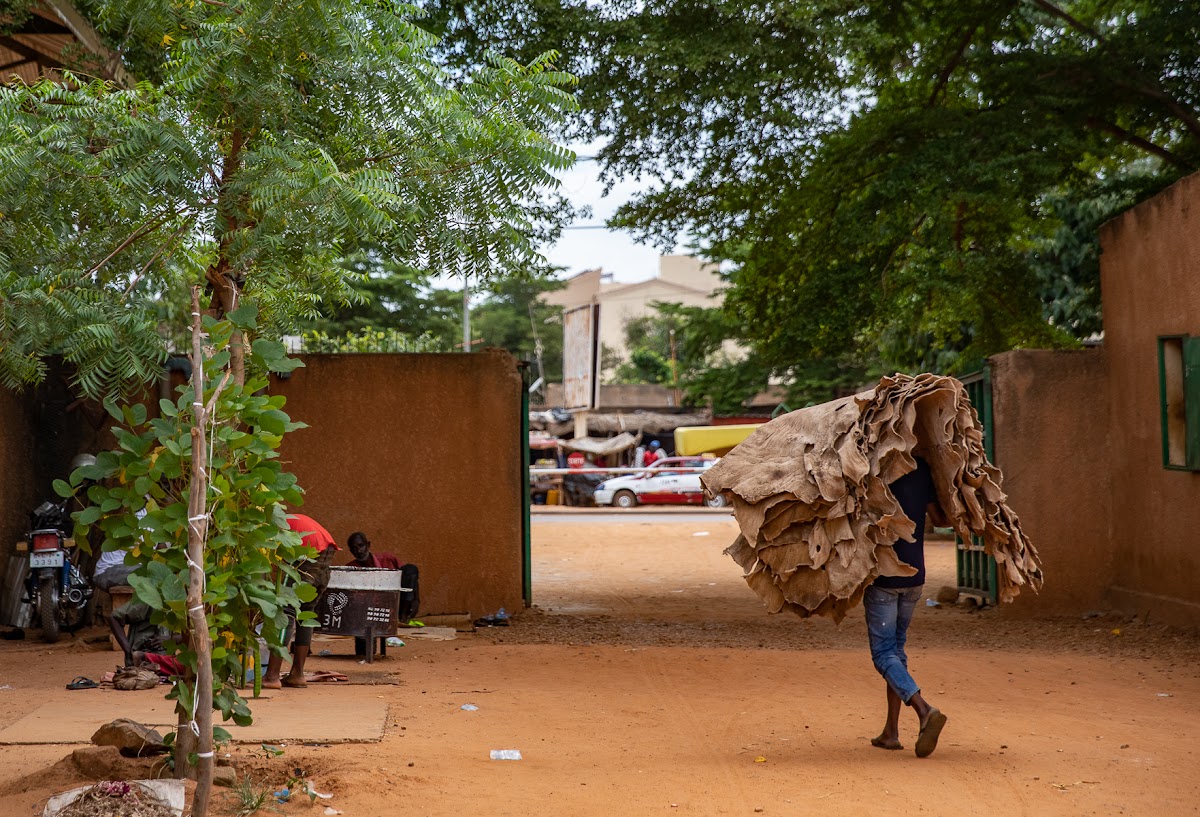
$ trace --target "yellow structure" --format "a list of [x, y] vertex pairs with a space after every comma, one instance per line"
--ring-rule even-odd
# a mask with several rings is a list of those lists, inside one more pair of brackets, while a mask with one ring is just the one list
[[713, 426], [701, 426], [679, 427], [674, 430], [675, 456], [691, 456], [707, 453], [722, 456], [745, 439], [762, 424], [737, 424]]

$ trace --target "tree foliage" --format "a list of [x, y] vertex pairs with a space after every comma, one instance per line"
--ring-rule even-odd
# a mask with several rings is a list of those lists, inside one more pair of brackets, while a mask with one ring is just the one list
[[[63, 497], [83, 492], [90, 504], [74, 514], [76, 542], [87, 543], [90, 528], [102, 530], [104, 551], [128, 550], [127, 560], [140, 566], [129, 578], [138, 600], [152, 608], [151, 620], [176, 636], [167, 648], [189, 669], [188, 677], [177, 677], [171, 694], [188, 722], [196, 719], [195, 707], [211, 701], [225, 719], [246, 726], [252, 715], [237, 689], [245, 673], [247, 656], [257, 662], [259, 634], [277, 652], [282, 652], [288, 610], [315, 596], [314, 588], [302, 583], [295, 566], [313, 553], [287, 525], [284, 507], [304, 502], [294, 476], [283, 469], [277, 451], [285, 434], [305, 426], [283, 412], [285, 397], [265, 395], [268, 370], [287, 372], [302, 364], [288, 359], [280, 342], [258, 339], [249, 356], [253, 375], [241, 386], [228, 377], [231, 344], [236, 328], [234, 321], [204, 317], [210, 352], [203, 365], [203, 393], [197, 397], [190, 383], [180, 387], [176, 400], [161, 400], [154, 418], [141, 403], [120, 408], [110, 400], [105, 405], [118, 424], [111, 429], [119, 447], [98, 454], [95, 463], [73, 471], [69, 484], [57, 479], [54, 487]], [[189, 519], [189, 492], [192, 481], [192, 403], [198, 399], [211, 407], [210, 448], [204, 462], [211, 492], [204, 498], [207, 537], [204, 550], [204, 604], [212, 645], [214, 689], [204, 695], [196, 690], [197, 652], [186, 603], [190, 567], [187, 549], [190, 526], [200, 521]], [[254, 327], [256, 309], [245, 306], [232, 316], [246, 330]], [[314, 614], [298, 613], [301, 624]]]
[[640, 178], [648, 192], [620, 210], [613, 223], [669, 247], [682, 230], [695, 234], [711, 257], [734, 262], [727, 306], [738, 328], [770, 366], [862, 353], [888, 363], [966, 367], [986, 353], [1019, 346], [1069, 344], [1095, 330], [1099, 306], [1091, 231], [1101, 218], [1200, 167], [1200, 16], [1182, 0], [970, 0], [961, 3], [710, 0], [584, 3], [579, 0], [542, 0], [521, 6], [518, 25], [506, 23], [505, 1], [470, 7], [436, 3], [436, 18], [464, 56], [506, 35], [534, 51], [551, 38], [565, 46], [582, 81], [583, 135], [605, 142], [599, 157], [608, 179]]
[[562, 284], [543, 273], [497, 279], [488, 284], [482, 302], [472, 310], [471, 321], [472, 335], [482, 341], [482, 345], [506, 349], [519, 359], [531, 361], [542, 368], [536, 373], [548, 381], [562, 380], [562, 349], [563, 339], [559, 309], [541, 302], [540, 295], [561, 288]]
[[[730, 313], [719, 307], [700, 307], [656, 302], [654, 314], [630, 320], [625, 326], [626, 346], [631, 350], [630, 359], [614, 363], [616, 382], [674, 385], [676, 376], [685, 401], [692, 405], [707, 405], [717, 416], [745, 414], [750, 400], [774, 384], [785, 384], [786, 402], [794, 407], [821, 402], [857, 389], [881, 372], [866, 360], [847, 354], [787, 366], [768, 363], [756, 349], [732, 343], [730, 339], [743, 334]], [[675, 371], [671, 366], [671, 332], [674, 336]]]
[[434, 287], [431, 272], [384, 256], [379, 247], [360, 248], [340, 263], [353, 273], [351, 298], [324, 310], [321, 316], [307, 323], [311, 330], [330, 337], [357, 336], [374, 331], [394, 332], [412, 337], [429, 336], [440, 349], [450, 351], [461, 336], [461, 293]]
[[[533, 241], [545, 194], [557, 184], [552, 174], [574, 158], [544, 135], [572, 106], [570, 76], [556, 69], [552, 51], [523, 63], [491, 54], [471, 72], [449, 72], [438, 63], [436, 39], [416, 26], [411, 8], [396, 3], [325, 0], [175, 3], [164, 0], [93, 0], [82, 7], [142, 81], [128, 91], [69, 73], [64, 84], [8, 85], [0, 92], [0, 363], [0, 377], [10, 386], [40, 377], [39, 358], [65, 352], [77, 365], [77, 385], [91, 395], [145, 376], [164, 353], [156, 347], [150, 302], [181, 282], [207, 282], [218, 314], [233, 311], [244, 296], [260, 307], [260, 331], [275, 333], [316, 316], [319, 304], [353, 300], [355, 275], [337, 261], [367, 243], [384, 249], [387, 257], [414, 269], [455, 271], [478, 279], [539, 264]], [[233, 345], [234, 367], [238, 368], [243, 345]]]
[[377, 329], [367, 325], [357, 332], [347, 332], [341, 335], [331, 335], [319, 330], [306, 331], [302, 337], [303, 351], [307, 353], [416, 353], [453, 351], [444, 340], [426, 332], [416, 336], [393, 329]]

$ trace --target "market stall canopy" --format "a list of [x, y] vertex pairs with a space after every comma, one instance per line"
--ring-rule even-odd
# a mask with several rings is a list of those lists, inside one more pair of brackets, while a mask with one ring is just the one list
[[[646, 434], [666, 434], [681, 426], [707, 425], [712, 417], [706, 413], [671, 414], [670, 413], [638, 411], [634, 412], [589, 412], [587, 416], [588, 435], [628, 432]], [[574, 429], [574, 419], [569, 415], [564, 419], [558, 414], [561, 410], [530, 412], [530, 428], [544, 430], [557, 436], [570, 435]]]
[[915, 528], [888, 487], [898, 478], [916, 469], [915, 457], [922, 457], [931, 467], [939, 504], [960, 537], [982, 536], [986, 552], [998, 561], [999, 599], [1010, 602], [1026, 584], [1036, 590], [1043, 584], [1039, 558], [1005, 499], [1001, 472], [985, 458], [981, 427], [962, 384], [954, 378], [924, 374], [914, 377], [899, 374], [883, 378], [872, 391], [786, 414], [765, 424], [700, 477], [707, 490], [730, 499], [741, 533], [726, 552], [743, 568], [746, 581], [773, 613], [788, 609], [803, 617], [825, 614], [839, 622], [877, 576], [910, 576], [916, 571], [899, 560], [892, 545], [901, 537], [911, 542]]
[[562, 441], [562, 447], [569, 450], [592, 454], [598, 456], [607, 456], [619, 453], [634, 447], [638, 444], [640, 438], [628, 433], [623, 433], [614, 437], [605, 439], [588, 437]]

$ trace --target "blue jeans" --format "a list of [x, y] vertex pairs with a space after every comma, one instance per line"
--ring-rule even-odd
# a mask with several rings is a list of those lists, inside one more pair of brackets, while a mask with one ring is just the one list
[[909, 625], [924, 586], [905, 588], [880, 588], [872, 585], [866, 589], [863, 599], [869, 636], [871, 655], [875, 667], [889, 685], [906, 704], [920, 689], [907, 670], [907, 658], [904, 650]]

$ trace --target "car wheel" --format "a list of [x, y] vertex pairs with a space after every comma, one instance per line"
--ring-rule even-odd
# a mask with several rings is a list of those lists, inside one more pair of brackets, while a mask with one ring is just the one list
[[616, 493], [613, 499], [614, 506], [621, 508], [633, 508], [637, 506], [637, 498], [633, 492], [627, 490], [623, 490]]
[[724, 495], [717, 495], [706, 498], [705, 505], [712, 508], [720, 508], [728, 506], [728, 501]]

